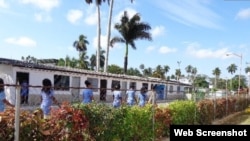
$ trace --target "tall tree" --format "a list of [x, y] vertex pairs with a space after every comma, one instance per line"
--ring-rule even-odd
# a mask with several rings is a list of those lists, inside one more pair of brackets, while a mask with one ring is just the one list
[[[231, 65], [227, 67], [228, 72], [232, 75], [237, 71], [237, 66], [235, 64], [231, 64]], [[232, 79], [234, 78], [231, 78], [230, 81], [230, 90], [232, 90]]]
[[250, 67], [249, 66], [245, 68], [245, 73], [247, 73], [247, 75], [250, 71]]
[[[105, 57], [104, 53], [105, 55], [105, 50], [101, 49], [100, 54], [100, 58], [99, 63], [100, 61], [100, 67], [103, 68], [105, 60]], [[91, 70], [94, 70], [94, 67], [96, 67], [96, 56], [97, 55], [93, 54], [92, 55], [90, 58], [90, 62]]]
[[[112, 18], [113, 8], [114, 0], [110, 0], [109, 15], [109, 16], [108, 20], [109, 18], [108, 25], [107, 40], [106, 56], [105, 59], [106, 57], [104, 67], [104, 72], [107, 72], [108, 63], [109, 55], [110, 39], [111, 31], [111, 22]], [[134, 0], [131, 0], [131, 4], [133, 1]]]
[[120, 66], [113, 64], [109, 66], [108, 67], [108, 72], [111, 73], [118, 74], [122, 74], [122, 68]]
[[[96, 59], [97, 57], [96, 62], [96, 70], [98, 73], [100, 65], [99, 59], [100, 61], [100, 51], [101, 45], [100, 47], [101, 29], [101, 19], [100, 10], [100, 6], [102, 3], [103, 2], [107, 1], [105, 0], [95, 0], [96, 8], [97, 6], [98, 18], [98, 29], [97, 27], [98, 37], [97, 49], [97, 53], [96, 57], [97, 55]], [[86, 0], [84, 1], [88, 4], [90, 4], [94, 1], [92, 0]], [[109, 0], [107, 0], [108, 2], [109, 4]]]
[[[167, 65], [163, 66], [163, 69], [166, 74], [168, 73], [170, 69], [171, 68]], [[166, 76], [167, 76], [168, 75], [166, 75]]]
[[143, 75], [148, 76], [152, 76], [152, 68], [150, 67], [143, 70]]
[[82, 34], [79, 36], [79, 39], [74, 41], [73, 44], [73, 48], [74, 46], [79, 53], [79, 60], [81, 57], [82, 52], [83, 52], [87, 50], [87, 46], [89, 43], [86, 36]]
[[151, 28], [152, 27], [148, 24], [140, 21], [141, 19], [139, 13], [134, 14], [131, 19], [129, 17], [126, 11], [124, 11], [124, 15], [121, 18], [120, 23], [115, 24], [115, 28], [121, 35], [120, 37], [116, 36], [115, 37], [111, 39], [111, 48], [116, 42], [125, 43], [126, 47], [124, 61], [124, 71], [125, 75], [127, 73], [128, 57], [128, 48], [129, 44], [133, 49], [136, 49], [135, 40], [142, 39], [146, 39], [150, 41], [153, 40], [149, 31]]
[[143, 70], [144, 72], [145, 67], [144, 64], [141, 64], [139, 67], [141, 70], [144, 76]]
[[161, 65], [157, 65], [156, 68], [153, 73], [152, 76], [158, 78], [165, 79], [165, 75], [163, 74], [165, 74], [165, 70], [163, 69]]
[[37, 63], [37, 61], [38, 59], [32, 56], [28, 55], [27, 57], [22, 56], [21, 59], [23, 61], [29, 63]]
[[221, 72], [221, 71], [217, 66], [212, 72], [213, 75], [215, 75], [215, 80], [214, 85], [215, 83], [215, 88], [217, 88], [217, 82], [220, 76]]
[[190, 75], [193, 67], [190, 65], [188, 65], [185, 69], [188, 74], [188, 78], [190, 81]]
[[88, 58], [86, 51], [83, 51], [80, 56], [79, 63], [79, 68], [86, 69], [88, 69], [89, 64], [88, 60], [89, 56]]
[[175, 74], [178, 81], [179, 81], [181, 74], [181, 70], [180, 69], [176, 69]]

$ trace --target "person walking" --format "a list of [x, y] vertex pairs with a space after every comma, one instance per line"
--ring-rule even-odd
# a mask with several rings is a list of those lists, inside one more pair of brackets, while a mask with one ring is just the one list
[[149, 93], [149, 98], [148, 103], [151, 104], [156, 105], [156, 98], [157, 92], [156, 94], [157, 84], [154, 85], [152, 85], [150, 95]]
[[141, 107], [144, 107], [146, 103], [147, 99], [147, 95], [146, 92], [147, 94], [147, 89], [144, 87], [142, 87], [138, 96], [138, 101], [139, 101], [138, 105]]
[[28, 84], [26, 80], [23, 80], [22, 84], [21, 85], [21, 92], [20, 90], [21, 98], [21, 104], [28, 104], [28, 97], [29, 91]]
[[86, 87], [83, 91], [82, 96], [82, 103], [85, 104], [92, 103], [93, 99], [94, 100], [92, 87], [91, 83], [87, 80], [85, 82]]
[[43, 113], [43, 118], [45, 118], [46, 119], [50, 117], [51, 107], [54, 101], [55, 105], [56, 103], [60, 108], [60, 106], [58, 102], [54, 96], [54, 90], [52, 88], [52, 84], [50, 80], [46, 78], [46, 79], [43, 80], [42, 83], [43, 86], [41, 92], [41, 103], [40, 108], [42, 109]]
[[135, 86], [131, 85], [130, 88], [126, 93], [126, 97], [125, 97], [127, 105], [130, 106], [136, 105], [134, 104], [137, 103], [136, 96], [135, 95], [136, 91], [135, 90]]
[[1, 77], [0, 79], [0, 113], [5, 111], [5, 107], [6, 109], [5, 105], [9, 106], [13, 108], [14, 108], [14, 105], [9, 102], [6, 98], [6, 97], [4, 89], [4, 81]]
[[115, 108], [119, 108], [121, 106], [122, 102], [122, 97], [120, 89], [120, 84], [116, 84], [114, 88], [113, 95], [113, 107]]

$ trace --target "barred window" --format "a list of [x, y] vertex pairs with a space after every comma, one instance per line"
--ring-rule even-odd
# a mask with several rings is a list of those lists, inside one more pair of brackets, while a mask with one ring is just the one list
[[54, 75], [54, 89], [57, 90], [68, 91], [69, 89], [70, 77], [69, 76], [59, 75]]

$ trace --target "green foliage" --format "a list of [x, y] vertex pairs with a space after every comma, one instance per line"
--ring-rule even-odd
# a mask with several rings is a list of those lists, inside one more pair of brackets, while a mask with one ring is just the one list
[[177, 125], [186, 124], [191, 125], [195, 124], [196, 120], [196, 111], [197, 113], [196, 104], [194, 101], [188, 100], [178, 100], [171, 102], [169, 105], [169, 109], [171, 110], [172, 116], [172, 124], [179, 124]]
[[124, 114], [123, 127], [121, 128], [123, 128], [122, 132], [123, 132], [122, 140], [131, 141], [143, 140], [144, 141], [151, 141], [153, 136], [154, 132], [150, 132], [148, 131], [152, 131], [153, 127], [152, 116], [153, 118], [152, 111], [152, 106], [148, 105], [144, 107], [135, 106], [131, 107], [123, 107], [125, 108], [127, 112], [125, 116]]
[[207, 125], [211, 124], [214, 118], [214, 106], [213, 101], [212, 101], [208, 99], [206, 99], [199, 101], [197, 104], [198, 113], [197, 111], [198, 118], [197, 120], [198, 124]]
[[107, 140], [111, 140], [120, 136], [121, 133], [119, 131], [122, 126], [123, 115], [127, 113], [126, 112], [125, 110], [118, 110], [110, 106], [105, 104], [99, 104], [93, 103], [89, 104], [77, 104], [73, 106], [84, 111], [90, 124], [89, 128], [90, 134], [91, 136], [97, 140], [105, 141]]
[[[135, 106], [131, 107], [123, 105], [121, 108], [114, 108], [107, 104], [97, 104], [99, 103], [84, 104], [76, 103], [72, 106], [67, 103], [62, 104], [61, 108], [56, 109], [52, 109], [52, 116], [48, 119], [42, 119], [43, 114], [41, 109], [38, 109], [32, 112], [26, 111], [21, 111], [20, 114], [20, 135], [19, 133], [20, 140], [53, 141], [66, 141], [70, 140], [83, 141], [134, 141], [142, 140], [145, 141], [158, 140], [169, 135], [170, 125], [175, 124], [190, 125], [197, 124], [210, 125], [215, 119], [219, 119], [236, 112], [240, 110], [243, 110], [249, 106], [250, 100], [249, 98], [247, 99], [242, 96], [232, 97], [202, 100], [196, 103], [193, 101], [188, 100], [176, 101], [171, 102], [168, 106], [164, 107], [148, 104], [144, 107]], [[9, 141], [14, 141], [14, 123], [15, 111], [12, 109], [7, 109], [4, 113], [0, 113], [1, 120], [0, 123], [0, 140]]]
[[165, 107], [159, 107], [158, 109], [158, 106], [155, 110], [155, 130], [156, 128], [155, 133], [156, 137], [160, 137], [159, 138], [166, 136], [169, 136], [170, 129], [170, 125], [172, 122], [172, 118], [171, 111], [168, 107], [164, 108]]

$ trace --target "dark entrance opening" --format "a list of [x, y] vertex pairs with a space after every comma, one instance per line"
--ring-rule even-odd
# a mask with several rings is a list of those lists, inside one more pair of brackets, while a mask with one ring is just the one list
[[105, 79], [101, 79], [100, 82], [100, 101], [106, 101], [107, 85], [107, 80]]

